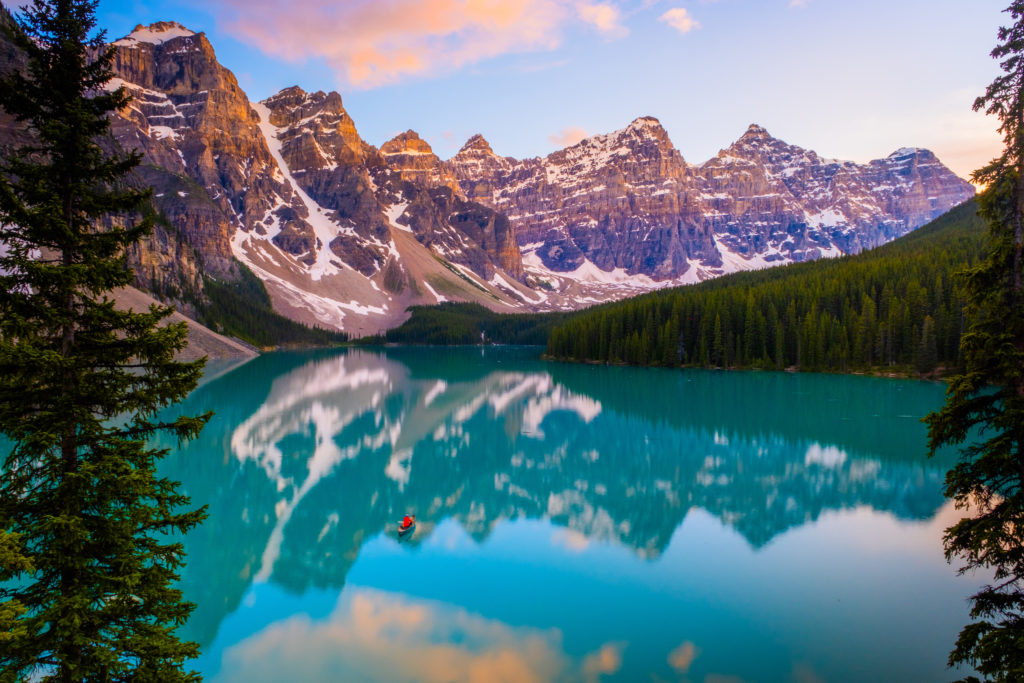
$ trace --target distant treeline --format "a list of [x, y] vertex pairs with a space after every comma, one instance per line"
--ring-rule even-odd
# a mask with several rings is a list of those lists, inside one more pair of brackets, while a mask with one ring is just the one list
[[199, 322], [225, 335], [236, 337], [257, 347], [282, 346], [322, 346], [345, 343], [348, 339], [348, 334], [305, 325], [289, 319], [273, 311], [270, 298], [262, 281], [246, 267], [240, 266], [241, 276], [237, 282], [223, 282], [211, 279], [205, 281], [206, 300], [197, 304], [197, 317]]
[[567, 319], [570, 314], [562, 313], [536, 314], [498, 314], [478, 304], [460, 303], [443, 303], [436, 306], [421, 306], [411, 307], [411, 318], [399, 327], [388, 331], [383, 339], [377, 337], [365, 341], [386, 341], [390, 343], [442, 345], [459, 345], [489, 343], [506, 344], [545, 345], [552, 329]]
[[963, 301], [957, 291], [957, 273], [981, 258], [985, 228], [973, 199], [899, 240], [862, 254], [727, 276], [697, 285], [666, 290], [590, 309], [568, 319], [551, 331], [547, 344], [548, 356], [565, 360], [643, 365], [797, 369], [807, 371], [842, 371], [888, 369], [926, 373], [956, 364], [963, 322]]

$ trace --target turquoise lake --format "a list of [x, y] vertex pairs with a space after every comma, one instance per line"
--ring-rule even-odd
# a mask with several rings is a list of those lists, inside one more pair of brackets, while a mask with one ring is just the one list
[[[923, 416], [943, 405], [943, 385], [858, 376], [666, 370], [543, 363], [534, 348], [398, 348], [266, 355], [206, 381], [181, 407], [185, 412], [217, 411], [200, 437], [168, 457], [163, 468], [198, 505], [209, 505], [209, 519], [184, 539], [189, 559], [181, 579], [187, 598], [199, 605], [180, 635], [200, 642], [203, 654], [193, 665], [209, 681], [682, 681], [714, 683], [745, 681], [943, 681], [955, 677], [944, 663], [959, 630], [968, 620], [967, 598], [983, 577], [959, 577], [943, 556], [940, 537], [959, 514], [942, 496], [943, 477], [955, 456], [926, 459]], [[396, 522], [405, 514], [416, 514], [416, 529], [399, 539]]]

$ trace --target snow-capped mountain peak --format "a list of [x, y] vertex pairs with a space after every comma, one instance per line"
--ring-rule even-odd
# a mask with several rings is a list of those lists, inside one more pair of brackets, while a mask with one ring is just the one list
[[456, 156], [486, 156], [495, 157], [497, 156], [486, 139], [480, 134], [473, 134], [467, 141], [458, 152]]
[[905, 158], [925, 154], [923, 155], [933, 156], [931, 152], [928, 150], [916, 147], [903, 147], [896, 150], [887, 157], [890, 159]]
[[162, 21], [145, 26], [141, 24], [137, 25], [129, 35], [113, 43], [119, 46], [129, 46], [135, 43], [147, 43], [155, 45], [160, 45], [175, 38], [196, 36], [195, 32], [176, 22], [166, 22]]
[[642, 116], [616, 132], [592, 136], [542, 159], [522, 160], [505, 167], [464, 165], [458, 154], [452, 161], [461, 183], [491, 190], [479, 199], [507, 212], [518, 233], [527, 270], [536, 277], [565, 283], [591, 281], [597, 273], [617, 280], [620, 286], [653, 287], [694, 282], [733, 271], [857, 252], [896, 238], [972, 196], [974, 191], [925, 150], [905, 149], [869, 164], [836, 161], [773, 137], [764, 127], [753, 123], [734, 143], [703, 164], [692, 166], [685, 162], [656, 118]]
[[[153, 290], [168, 291], [174, 283], [157, 279], [175, 264], [184, 284], [201, 289], [202, 274], [230, 280], [240, 260], [263, 280], [278, 311], [300, 320], [359, 333], [375, 333], [402, 320], [408, 305], [448, 300], [474, 301], [503, 310], [543, 310], [576, 308], [658, 287], [695, 282], [730, 271], [854, 252], [901, 235], [974, 194], [928, 151], [909, 147], [870, 163], [834, 162], [775, 138], [756, 123], [720, 155], [701, 165], [688, 165], [657, 118], [642, 115], [616, 131], [592, 136], [543, 158], [500, 158], [480, 134], [472, 137], [445, 163], [415, 131], [403, 132], [377, 149], [361, 138], [338, 93], [287, 88], [258, 104], [249, 101], [232, 73], [219, 64], [207, 39], [176, 23], [164, 22], [138, 28], [117, 44], [131, 46], [115, 55], [114, 70], [134, 99], [112, 124], [122, 146], [142, 151], [161, 207], [179, 230], [156, 237], [138, 272], [154, 280]], [[196, 263], [184, 262], [190, 247], [198, 257]]]
[[592, 149], [596, 150], [603, 149], [608, 150], [624, 146], [631, 146], [641, 142], [652, 142], [669, 150], [674, 149], [667, 132], [658, 119], [651, 116], [643, 116], [635, 119], [626, 127], [607, 134], [600, 134], [591, 136], [562, 151]]
[[746, 130], [741, 139], [768, 139], [772, 137], [766, 128], [756, 123], [751, 123]]
[[623, 130], [633, 131], [639, 134], [650, 134], [659, 136], [665, 132], [660, 122], [656, 117], [645, 115], [635, 119]]

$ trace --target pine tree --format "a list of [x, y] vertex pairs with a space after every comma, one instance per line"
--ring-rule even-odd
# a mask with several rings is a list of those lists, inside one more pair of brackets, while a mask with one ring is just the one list
[[723, 338], [723, 328], [720, 314], [716, 314], [714, 321], [714, 326], [712, 346], [712, 361], [715, 365], [720, 367], [726, 365], [726, 353], [725, 344]]
[[1000, 157], [974, 174], [974, 179], [989, 186], [979, 201], [981, 214], [989, 224], [989, 256], [966, 276], [968, 328], [961, 341], [963, 372], [951, 380], [944, 408], [928, 417], [930, 453], [947, 444], [962, 444], [960, 462], [946, 475], [946, 495], [971, 514], [947, 529], [944, 540], [947, 559], [960, 558], [965, 562], [961, 571], [985, 570], [994, 574], [994, 581], [972, 596], [971, 623], [964, 627], [949, 658], [950, 665], [968, 664], [990, 681], [1018, 681], [1024, 679], [1024, 289], [1022, 285], [1022, 246], [1024, 234], [1024, 0], [1015, 0], [1007, 10], [1015, 23], [998, 31], [999, 45], [991, 52], [1005, 73], [995, 79], [973, 107], [999, 116], [1006, 149]]
[[917, 368], [918, 372], [923, 374], [933, 371], [937, 365], [938, 359], [937, 340], [935, 330], [935, 324], [932, 316], [926, 316], [924, 322], [921, 333], [921, 341], [917, 359]]
[[198, 651], [194, 644], [180, 642], [174, 633], [192, 611], [173, 584], [183, 560], [182, 546], [171, 538], [200, 522], [203, 511], [179, 512], [188, 503], [172, 482], [155, 475], [155, 463], [166, 453], [146, 443], [161, 432], [191, 439], [209, 416], [159, 421], [157, 411], [184, 396], [197, 382], [203, 363], [178, 363], [173, 354], [185, 345], [184, 325], [160, 325], [172, 310], [158, 305], [143, 313], [118, 311], [107, 294], [133, 280], [125, 260], [125, 250], [151, 227], [151, 219], [138, 218], [150, 193], [128, 187], [128, 175], [139, 162], [139, 156], [110, 154], [109, 115], [129, 101], [124, 89], [108, 90], [113, 52], [95, 30], [95, 0], [34, 0], [7, 34], [28, 57], [26, 72], [5, 75], [0, 83], [0, 107], [18, 120], [30, 142], [0, 159], [0, 414], [0, 431], [13, 442], [0, 479], [0, 627], [0, 680], [113, 681], [197, 680], [182, 665]]

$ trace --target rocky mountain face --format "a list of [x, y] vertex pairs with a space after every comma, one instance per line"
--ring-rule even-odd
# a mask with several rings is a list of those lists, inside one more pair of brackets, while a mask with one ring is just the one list
[[[130, 254], [139, 286], [178, 304], [202, 297], [204, 278], [235, 280], [243, 263], [263, 281], [277, 310], [293, 319], [358, 334], [375, 333], [404, 321], [407, 306], [453, 300], [478, 302], [500, 311], [572, 309], [669, 285], [691, 283], [733, 271], [856, 252], [906, 233], [973, 195], [971, 186], [954, 175], [927, 150], [905, 149], [868, 164], [834, 161], [773, 138], [762, 128], [753, 125], [738, 141], [702, 165], [686, 163], [657, 119], [642, 116], [620, 131], [591, 137], [546, 157], [520, 160], [498, 156], [483, 137], [474, 135], [452, 159], [443, 162], [413, 130], [401, 134], [377, 148], [362, 139], [339, 94], [286, 89], [259, 103], [250, 102], [232, 73], [219, 63], [207, 38], [171, 21], [138, 27], [118, 42], [111, 88], [125, 86], [134, 99], [113, 121], [114, 144], [145, 156], [135, 181], [154, 188], [154, 205], [168, 220]], [[0, 143], [10, 144], [23, 132], [0, 115]], [[19, 56], [0, 41], [0, 68], [17, 68]]]
[[[503, 214], [466, 198], [449, 165], [436, 156], [429, 144], [421, 139], [415, 131], [409, 130], [384, 143], [380, 149], [387, 171], [380, 184], [387, 188], [395, 202], [392, 212], [399, 219], [399, 227], [407, 226], [420, 242], [444, 258], [467, 267], [485, 280], [494, 279], [495, 273], [503, 272], [518, 281], [523, 277], [522, 259], [511, 224]], [[398, 208], [404, 206], [399, 215]]]
[[821, 158], [815, 153], [774, 139], [764, 128], [753, 124], [738, 141], [695, 170], [699, 190], [709, 209], [705, 212], [718, 241], [724, 249], [745, 259], [761, 257], [767, 262], [808, 260], [837, 252], [850, 254], [885, 243], [929, 221], [975, 194], [971, 186], [951, 173], [928, 150], [902, 149], [885, 158], [865, 165]]
[[458, 182], [447, 165], [436, 156], [428, 143], [421, 139], [415, 131], [409, 130], [382, 144], [380, 151], [390, 169], [397, 174], [400, 180], [409, 182], [418, 187], [430, 188], [444, 186], [461, 196], [462, 191]]
[[[116, 42], [115, 72], [119, 75], [108, 87], [125, 86], [134, 98], [120, 119], [114, 120], [114, 132], [122, 147], [140, 149], [148, 163], [200, 187], [203, 196], [189, 200], [179, 192], [159, 204], [204, 259], [204, 267], [214, 275], [229, 273], [232, 267], [231, 239], [237, 225], [262, 221], [270, 205], [269, 198], [279, 194], [290, 195], [290, 190], [274, 177], [273, 162], [265, 145], [260, 144], [258, 121], [235, 77], [218, 63], [207, 37], [171, 23], [161, 23], [145, 28], [140, 26], [129, 36]], [[197, 203], [210, 205], [204, 217]]]
[[866, 165], [830, 160], [772, 137], [764, 128], [753, 124], [739, 140], [702, 165], [688, 165], [656, 118], [640, 117], [619, 132], [591, 137], [546, 157], [521, 160], [498, 157], [482, 137], [474, 136], [449, 163], [470, 197], [507, 213], [516, 231], [529, 271], [541, 278], [555, 276], [559, 281], [592, 279], [613, 282], [629, 275], [636, 282], [689, 283], [733, 271], [857, 252], [889, 241], [931, 220], [974, 194], [973, 188], [948, 170], [928, 150], [904, 149]]
[[[378, 150], [361, 139], [338, 94], [287, 89], [260, 103], [250, 103], [232, 74], [218, 63], [208, 39], [174, 22], [140, 26], [119, 42], [112, 87], [126, 86], [134, 99], [114, 124], [114, 134], [121, 147], [144, 153], [143, 181], [156, 187], [156, 204], [175, 228], [132, 256], [141, 285], [160, 293], [183, 281], [192, 289], [201, 289], [203, 275], [231, 279], [241, 261], [263, 280], [278, 310], [301, 321], [366, 334], [400, 322], [408, 305], [455, 299], [479, 300], [508, 310], [519, 302], [487, 282], [497, 273], [502, 283], [522, 277], [522, 262], [508, 219], [493, 210], [465, 200], [452, 173], [411, 130]], [[195, 258], [182, 257], [190, 249]]]
[[577, 271], [589, 262], [601, 271], [644, 275], [664, 281], [685, 272], [691, 259], [720, 264], [708, 226], [701, 225], [699, 207], [687, 189], [690, 183], [690, 170], [656, 119], [644, 117], [615, 133], [593, 137], [543, 158], [516, 162], [495, 157], [482, 137], [473, 139], [451, 161], [456, 177], [474, 188], [475, 197], [510, 215], [521, 245], [534, 257], [532, 264], [556, 272]]
[[319, 274], [346, 266], [369, 277], [379, 271], [387, 257], [390, 230], [376, 197], [369, 169], [382, 165], [377, 151], [362, 141], [338, 94], [318, 92], [310, 95], [293, 86], [254, 106], [260, 116], [263, 137], [285, 178], [304, 194], [298, 202], [279, 198], [269, 225], [273, 243]]

